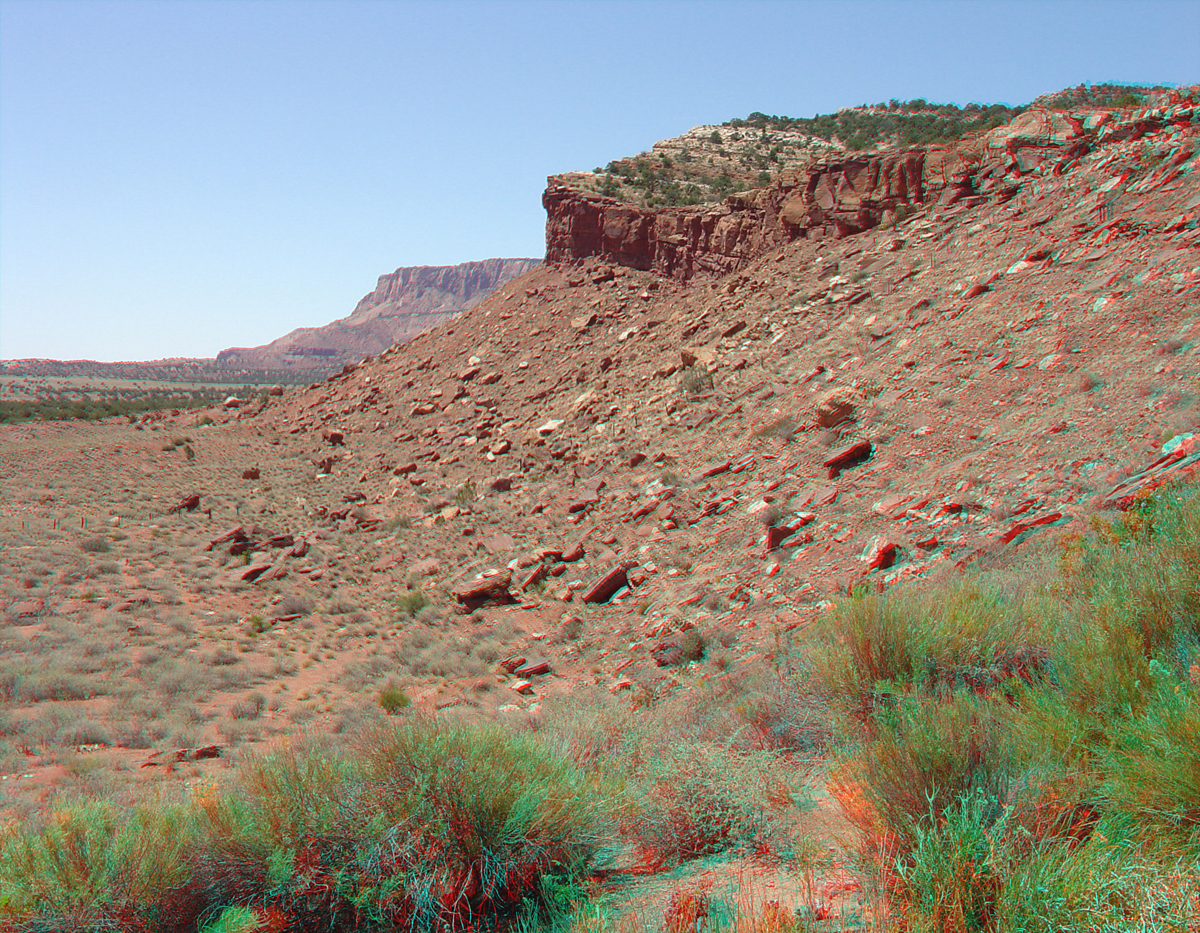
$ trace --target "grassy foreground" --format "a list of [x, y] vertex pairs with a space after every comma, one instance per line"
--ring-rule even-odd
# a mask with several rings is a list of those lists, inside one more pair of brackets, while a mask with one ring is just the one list
[[[923, 931], [1200, 931], [1200, 493], [1163, 491], [1110, 523], [1094, 518], [1087, 533], [1062, 539], [1051, 562], [1025, 577], [970, 575], [941, 588], [915, 587], [847, 598], [775, 655], [769, 670], [696, 682], [664, 697], [579, 696], [531, 728], [407, 719], [342, 742], [300, 743], [244, 764], [225, 787], [175, 800], [61, 802], [36, 825], [8, 826], [0, 836], [0, 929], [24, 931], [545, 930], [646, 930], [610, 908], [621, 896], [615, 868], [657, 871], [736, 849], [788, 866], [811, 881], [816, 857], [806, 829], [814, 773], [828, 786], [857, 830], [844, 860], [879, 897], [874, 910], [842, 928]], [[703, 928], [755, 933], [837, 929], [818, 910], [747, 904], [732, 912], [712, 899], [680, 895], [650, 927], [676, 933]]]

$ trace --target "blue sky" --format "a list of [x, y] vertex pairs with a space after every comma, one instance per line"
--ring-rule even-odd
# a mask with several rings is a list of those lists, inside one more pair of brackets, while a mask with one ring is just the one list
[[265, 344], [298, 326], [319, 325], [348, 314], [381, 274], [406, 265], [440, 265], [493, 257], [541, 256], [545, 221], [539, 198], [548, 174], [602, 165], [695, 126], [759, 112], [807, 116], [888, 98], [1018, 103], [1082, 82], [1200, 83], [1200, 0], [1093, 2], [551, 2], [71, 2], [0, 0], [0, 358], [129, 359], [213, 355], [223, 347]]

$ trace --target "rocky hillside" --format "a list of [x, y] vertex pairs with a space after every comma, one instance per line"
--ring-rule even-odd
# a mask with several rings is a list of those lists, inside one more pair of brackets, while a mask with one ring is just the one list
[[[806, 174], [710, 212], [643, 211], [556, 187], [548, 189], [548, 263], [491, 296], [471, 312], [322, 385], [290, 395], [255, 416], [292, 437], [313, 459], [328, 456], [332, 487], [365, 504], [358, 513], [328, 504], [342, 535], [402, 516], [421, 532], [387, 536], [375, 572], [403, 566], [431, 576], [464, 604], [521, 601], [549, 627], [572, 615], [572, 601], [609, 607], [591, 620], [600, 632], [639, 632], [645, 652], [684, 622], [683, 607], [708, 606], [703, 624], [750, 628], [767, 620], [807, 618], [845, 586], [922, 576], [1011, 550], [1039, 530], [1064, 527], [1200, 462], [1185, 436], [1200, 429], [1200, 349], [1196, 103], [1188, 99], [1132, 114], [1031, 112], [968, 149], [933, 149], [816, 165]], [[555, 659], [573, 683], [655, 677], [652, 653], [609, 652], [599, 662], [587, 653]], [[716, 228], [699, 234], [689, 277], [662, 259], [681, 218], [711, 217]], [[593, 241], [565, 203], [598, 210]]]
[[[400, 605], [477, 611], [462, 631], [483, 632], [503, 620], [502, 656], [539, 662], [502, 669], [481, 689], [478, 669], [439, 661], [406, 674], [405, 687], [416, 706], [509, 707], [584, 688], [669, 690], [673, 639], [692, 626], [722, 645], [722, 664], [734, 669], [760, 661], [779, 631], [813, 618], [846, 587], [929, 577], [985, 559], [1009, 563], [1026, 549], [1200, 465], [1200, 179], [1200, 114], [1194, 89], [1150, 109], [1031, 112], [971, 143], [825, 160], [712, 208], [646, 210], [554, 184], [547, 191], [547, 262], [507, 282], [461, 315], [316, 384], [201, 413], [158, 414], [145, 422], [159, 438], [124, 424], [92, 427], [88, 462], [51, 495], [44, 479], [65, 467], [42, 456], [43, 429], [6, 432], [1, 465], [25, 493], [8, 496], [12, 518], [55, 535], [65, 507], [73, 529], [117, 518], [160, 528], [161, 515], [181, 502], [179, 540], [194, 551], [189, 565], [156, 570], [198, 607], [267, 618], [285, 593], [386, 628]], [[464, 281], [404, 272], [384, 279], [355, 315], [406, 307], [419, 280], [433, 293]], [[324, 653], [302, 676], [337, 681], [345, 656]], [[62, 592], [47, 587], [36, 612], [83, 611]], [[135, 576], [104, 584], [105, 599], [139, 600]], [[74, 464], [81, 445], [64, 427], [61, 455]]]
[[376, 289], [364, 297], [349, 316], [317, 328], [299, 328], [263, 347], [225, 349], [217, 356], [219, 366], [254, 369], [329, 372], [403, 342], [475, 305], [500, 285], [540, 264], [537, 259], [492, 259], [446, 267], [403, 267], [380, 277]]

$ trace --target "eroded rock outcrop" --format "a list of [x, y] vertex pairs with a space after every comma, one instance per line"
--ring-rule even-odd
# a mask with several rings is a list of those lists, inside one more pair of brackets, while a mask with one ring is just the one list
[[762, 191], [750, 192], [750, 196], [732, 197], [719, 206], [660, 209], [636, 207], [589, 192], [554, 183], [553, 178], [542, 199], [548, 215], [546, 262], [556, 264], [598, 255], [626, 267], [656, 272], [683, 282], [698, 276], [720, 276], [737, 269], [772, 245], [785, 241], [785, 235], [756, 196]]
[[1014, 179], [1033, 172], [1060, 172], [1102, 140], [1135, 136], [1147, 126], [1192, 118], [1193, 105], [1184, 101], [1114, 119], [1110, 111], [1066, 112], [1030, 109], [1005, 126], [946, 145], [901, 149], [816, 161], [802, 169], [788, 169], [778, 174], [770, 186], [736, 194], [718, 206], [657, 208], [638, 207], [564, 184], [552, 175], [542, 199], [547, 213], [546, 262], [560, 264], [592, 257], [686, 281], [696, 277], [718, 277], [740, 269], [769, 250], [797, 238], [843, 237], [868, 230], [888, 220], [894, 212], [936, 204], [948, 206], [965, 199], [1006, 198], [1016, 191]]

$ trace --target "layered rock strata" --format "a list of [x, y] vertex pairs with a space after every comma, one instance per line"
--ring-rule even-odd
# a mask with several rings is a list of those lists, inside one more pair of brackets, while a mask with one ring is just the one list
[[1110, 111], [1063, 112], [1039, 109], [1028, 111], [1003, 127], [948, 145], [906, 149], [813, 162], [805, 169], [788, 169], [778, 174], [770, 186], [735, 194], [719, 206], [660, 208], [638, 207], [574, 188], [552, 175], [542, 198], [547, 214], [546, 263], [561, 264], [594, 257], [639, 270], [650, 271], [684, 282], [697, 277], [718, 277], [740, 269], [768, 251], [797, 238], [844, 237], [870, 229], [901, 214], [933, 204], [945, 206], [964, 200], [1007, 199], [1017, 190], [1016, 180], [1031, 173], [1061, 173], [1100, 142], [1137, 137], [1153, 128], [1192, 121], [1195, 105], [1182, 101], [1115, 119]]

